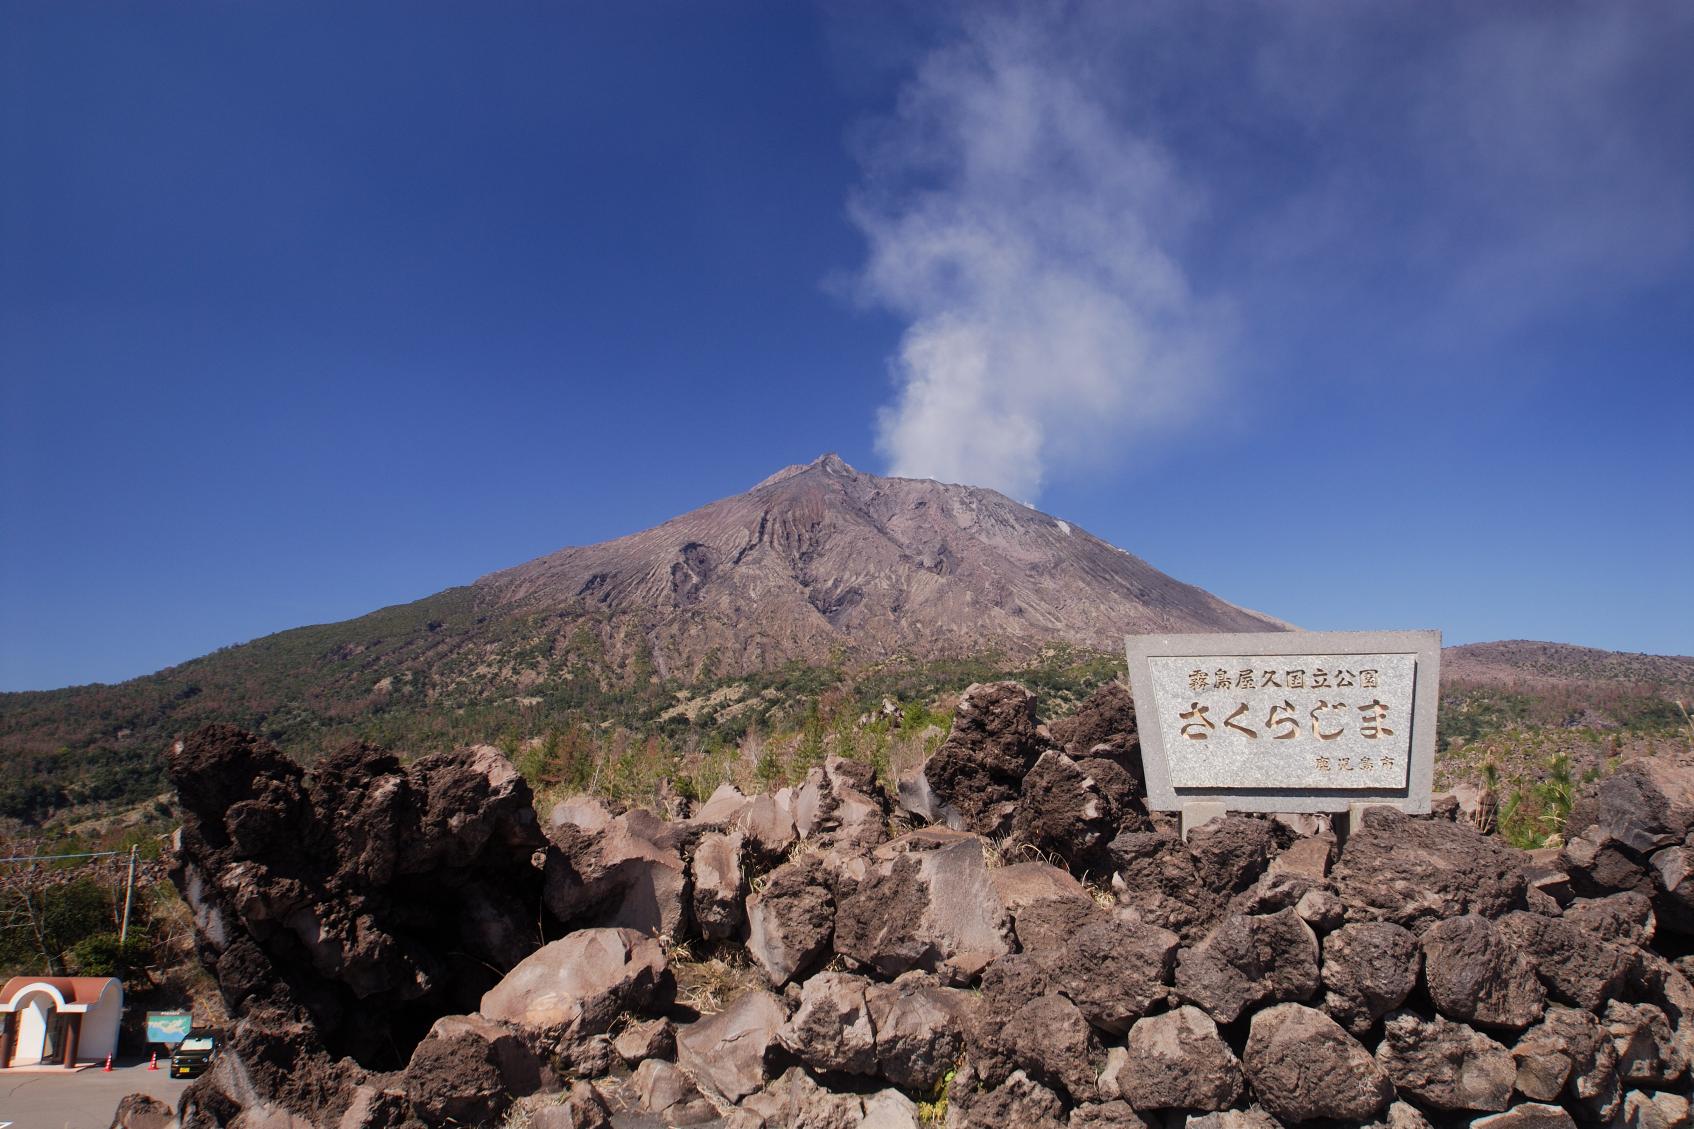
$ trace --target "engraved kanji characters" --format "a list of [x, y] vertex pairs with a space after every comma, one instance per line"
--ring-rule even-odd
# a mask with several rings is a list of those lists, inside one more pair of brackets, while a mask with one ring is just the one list
[[1304, 689], [1306, 686], [1306, 670], [1291, 670], [1286, 672], [1287, 688], [1292, 689]]
[[1229, 689], [1232, 685], [1231, 677], [1228, 671], [1220, 668], [1215, 671], [1214, 676], [1214, 687], [1218, 689]]
[[1245, 669], [1238, 672], [1236, 676], [1236, 686], [1240, 689], [1254, 689], [1256, 685], [1254, 671], [1250, 669]]
[[1315, 689], [1322, 688], [1330, 688], [1329, 674], [1324, 668], [1316, 668], [1312, 673], [1310, 682], [1310, 686]]
[[1378, 671], [1374, 669], [1359, 670], [1359, 688], [1374, 689], [1378, 688]]
[[1282, 684], [1279, 680], [1279, 672], [1272, 670], [1265, 670], [1261, 672], [1260, 683], [1260, 687], [1265, 689], [1276, 688], [1283, 688]]
[[1209, 688], [1209, 675], [1203, 670], [1195, 669], [1188, 675], [1188, 686], [1191, 691], [1200, 691]]

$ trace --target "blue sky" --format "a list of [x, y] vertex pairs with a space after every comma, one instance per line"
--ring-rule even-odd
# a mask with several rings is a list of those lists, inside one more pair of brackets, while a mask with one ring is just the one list
[[1221, 595], [1315, 629], [1441, 627], [1450, 642], [1527, 637], [1660, 653], [1694, 653], [1694, 443], [1694, 10], [1677, 3], [967, 5], [831, 4], [106, 4], [0, 3], [0, 689], [129, 678], [258, 635], [407, 601], [543, 553], [640, 529], [832, 449], [861, 468], [992, 484]]

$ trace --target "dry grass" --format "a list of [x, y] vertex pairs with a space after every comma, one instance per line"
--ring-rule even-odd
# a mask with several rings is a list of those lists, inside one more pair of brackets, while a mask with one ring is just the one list
[[677, 981], [678, 1002], [704, 1015], [721, 1011], [732, 1001], [747, 991], [767, 987], [764, 975], [752, 962], [743, 948], [737, 945], [726, 945], [696, 957], [691, 945], [681, 945], [672, 950], [677, 954], [671, 961], [671, 970]]

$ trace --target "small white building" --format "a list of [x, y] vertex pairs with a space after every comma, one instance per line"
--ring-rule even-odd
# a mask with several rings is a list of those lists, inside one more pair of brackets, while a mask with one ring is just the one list
[[116, 978], [88, 977], [12, 977], [0, 991], [0, 1068], [60, 1065], [71, 1067], [80, 1062], [101, 1062], [116, 1053], [123, 1002], [123, 984]]

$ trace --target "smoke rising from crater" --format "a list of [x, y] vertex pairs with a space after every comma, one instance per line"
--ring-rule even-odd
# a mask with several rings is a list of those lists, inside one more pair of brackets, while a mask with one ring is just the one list
[[[1461, 350], [1499, 340], [1588, 302], [1613, 301], [1686, 265], [1694, 229], [1694, 117], [1694, 8], [1670, 3], [1611, 6], [1556, 2], [1249, 5], [1152, 1], [1134, 5], [1056, 3], [959, 9], [946, 40], [914, 65], [893, 111], [859, 138], [864, 175], [848, 206], [868, 245], [857, 293], [906, 324], [891, 364], [896, 391], [877, 419], [877, 442], [891, 473], [986, 485], [1032, 501], [1050, 480], [1095, 467], [1149, 434], [1173, 435], [1216, 413], [1249, 364], [1282, 350], [1276, 372], [1257, 367], [1248, 398], [1279, 382], [1307, 393], [1333, 379], [1369, 380], [1384, 359], [1434, 340]], [[1369, 344], [1317, 364], [1339, 327]]]

